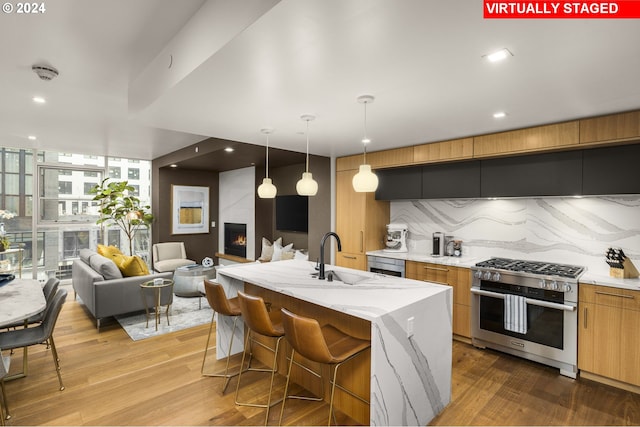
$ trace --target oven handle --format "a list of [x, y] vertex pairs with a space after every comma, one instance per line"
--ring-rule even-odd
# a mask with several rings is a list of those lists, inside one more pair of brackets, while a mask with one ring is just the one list
[[[576, 311], [576, 307], [567, 305], [554, 303], [535, 299], [525, 298], [527, 304], [539, 306], [549, 308], [562, 310], [571, 312]], [[502, 299], [504, 300], [505, 298], [504, 294], [497, 293], [483, 290], [475, 288], [471, 288], [471, 293], [490, 297]]]

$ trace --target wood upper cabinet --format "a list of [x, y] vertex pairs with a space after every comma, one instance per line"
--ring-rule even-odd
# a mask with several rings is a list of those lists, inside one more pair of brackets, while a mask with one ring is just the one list
[[405, 274], [407, 278], [447, 285], [453, 287], [453, 334], [467, 338], [471, 337], [470, 327], [471, 297], [470, 286], [471, 288], [471, 271], [467, 268], [412, 261], [406, 261], [405, 266]]
[[640, 292], [595, 285], [579, 284], [579, 329], [578, 366], [581, 370], [636, 386], [640, 386], [640, 333]]
[[[372, 152], [367, 154], [366, 158], [367, 164], [370, 164], [373, 169], [409, 165], [413, 163], [413, 156], [414, 146], [395, 149]], [[363, 154], [356, 155], [338, 158], [336, 161], [336, 171], [353, 170], [358, 170], [360, 165], [363, 164]]]
[[579, 121], [567, 122], [535, 127], [505, 132], [474, 137], [474, 158], [484, 157], [547, 150], [578, 145], [579, 141]]
[[466, 138], [432, 143], [415, 146], [413, 154], [413, 161], [416, 163], [425, 163], [452, 160], [469, 159], [473, 157], [474, 151], [473, 147], [474, 143], [473, 138]]
[[640, 138], [640, 111], [635, 111], [610, 115], [580, 120], [580, 144], [627, 141]]
[[353, 190], [352, 179], [357, 172], [355, 169], [336, 172], [336, 232], [340, 237], [343, 251], [337, 253], [336, 264], [345, 267], [367, 270], [366, 252], [383, 248], [387, 225], [390, 219], [389, 201], [376, 201], [373, 193], [358, 193]]

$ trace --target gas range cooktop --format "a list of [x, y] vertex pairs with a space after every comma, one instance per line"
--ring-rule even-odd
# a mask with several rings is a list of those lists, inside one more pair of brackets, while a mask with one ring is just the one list
[[575, 279], [584, 271], [584, 267], [579, 266], [533, 261], [517, 260], [505, 258], [491, 258], [491, 259], [477, 263], [476, 267], [500, 269], [509, 271], [550, 276], [556, 276]]

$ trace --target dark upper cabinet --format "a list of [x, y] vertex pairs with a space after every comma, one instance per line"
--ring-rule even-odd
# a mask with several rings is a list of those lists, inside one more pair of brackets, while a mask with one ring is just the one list
[[438, 164], [423, 166], [422, 171], [422, 199], [428, 199], [455, 198], [473, 198], [480, 197], [480, 161], [466, 161], [444, 164]]
[[640, 144], [583, 150], [583, 194], [588, 195], [623, 194], [640, 194]]
[[582, 194], [582, 151], [572, 151], [494, 159], [482, 160], [481, 175], [481, 197], [547, 196], [555, 196], [578, 195]]
[[422, 167], [405, 167], [407, 168], [388, 169], [376, 170], [375, 172], [379, 180], [379, 184], [375, 194], [375, 199], [380, 200], [420, 199], [422, 194]]

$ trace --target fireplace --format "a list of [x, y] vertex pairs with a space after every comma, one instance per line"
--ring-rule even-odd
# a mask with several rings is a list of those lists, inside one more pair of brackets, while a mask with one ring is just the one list
[[224, 253], [228, 255], [233, 255], [246, 258], [247, 235], [246, 228], [247, 228], [246, 224], [230, 223], [224, 223]]

